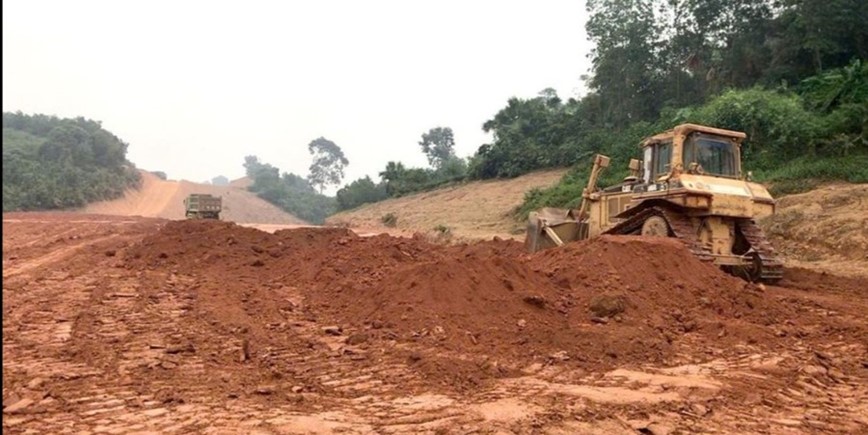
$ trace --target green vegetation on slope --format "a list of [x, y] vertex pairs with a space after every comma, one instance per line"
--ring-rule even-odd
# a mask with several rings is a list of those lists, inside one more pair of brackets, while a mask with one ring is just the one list
[[66, 119], [43, 115], [28, 115], [17, 113], [3, 113], [2, 123], [3, 129], [2, 145], [3, 157], [3, 211], [56, 209], [82, 206], [90, 202], [115, 198], [121, 196], [127, 188], [137, 185], [140, 176], [131, 163], [126, 160], [127, 145], [114, 135], [102, 128], [99, 122], [82, 118]]
[[298, 217], [311, 223], [321, 224], [327, 216], [333, 213], [336, 208], [335, 199], [318, 193], [309, 180], [292, 173], [285, 173], [281, 174], [279, 168], [259, 161], [257, 156], [246, 156], [244, 165], [247, 176], [254, 182], [248, 189], [261, 198]]
[[408, 168], [400, 162], [389, 161], [384, 170], [379, 173], [381, 181], [375, 184], [368, 176], [356, 180], [346, 185], [337, 192], [338, 210], [340, 211], [352, 209], [367, 203], [377, 202], [392, 197], [399, 197], [412, 193], [430, 190], [452, 183], [465, 180], [467, 175], [467, 161], [456, 156], [454, 150], [455, 143], [452, 129], [448, 127], [434, 127], [422, 135], [418, 144], [430, 163], [431, 168]]

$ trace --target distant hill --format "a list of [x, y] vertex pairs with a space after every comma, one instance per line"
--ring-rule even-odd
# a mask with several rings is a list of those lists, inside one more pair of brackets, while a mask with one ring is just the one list
[[241, 189], [247, 189], [253, 185], [253, 180], [249, 177], [245, 177], [247, 176], [234, 180], [230, 181], [230, 186]]

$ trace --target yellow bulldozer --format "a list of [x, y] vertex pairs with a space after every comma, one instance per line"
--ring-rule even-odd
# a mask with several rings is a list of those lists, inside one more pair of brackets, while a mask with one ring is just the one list
[[630, 174], [622, 183], [602, 189], [597, 187], [597, 181], [602, 171], [609, 166], [610, 159], [602, 154], [595, 157], [589, 181], [583, 192], [580, 208], [571, 210], [546, 208], [530, 213], [525, 244], [531, 253], [572, 241], [588, 239], [604, 234], [675, 237], [683, 241], [697, 257], [720, 266], [726, 271], [752, 281], [774, 282], [782, 278], [783, 266], [755, 220], [774, 213], [775, 201], [763, 186], [752, 182], [742, 171], [740, 154], [741, 144], [746, 137], [745, 133], [693, 124], [682, 124], [671, 130], [646, 138], [641, 142], [642, 160], [632, 159], [629, 164]]

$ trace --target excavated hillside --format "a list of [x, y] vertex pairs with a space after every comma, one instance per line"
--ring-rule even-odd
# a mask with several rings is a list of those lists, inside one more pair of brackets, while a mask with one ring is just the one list
[[185, 218], [185, 210], [183, 200], [191, 193], [210, 194], [223, 197], [223, 209], [221, 219], [238, 223], [294, 225], [305, 224], [304, 221], [280, 209], [246, 190], [247, 184], [242, 181], [234, 185], [219, 186], [181, 181], [171, 181], [163, 180], [149, 172], [141, 171], [142, 183], [139, 189], [128, 191], [122, 198], [90, 204], [80, 210], [85, 213], [127, 216], [155, 217], [176, 220]]
[[868, 184], [832, 184], [807, 192], [779, 198], [776, 213], [761, 223], [779, 251], [784, 254], [789, 264], [819, 268], [841, 274], [868, 277]]
[[[430, 232], [436, 228], [449, 231], [454, 237], [469, 239], [485, 239], [497, 235], [504, 238], [516, 237], [524, 231], [524, 225], [515, 221], [511, 212], [523, 201], [525, 192], [534, 188], [548, 187], [558, 182], [567, 170], [561, 169], [533, 173], [507, 180], [493, 180], [473, 182], [364, 205], [357, 209], [339, 213], [327, 218], [327, 224], [395, 232]], [[384, 225], [383, 217], [390, 214], [398, 218], [394, 227]]]

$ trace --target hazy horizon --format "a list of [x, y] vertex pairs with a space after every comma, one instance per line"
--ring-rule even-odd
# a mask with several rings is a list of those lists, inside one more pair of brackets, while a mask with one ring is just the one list
[[201, 182], [221, 174], [233, 180], [244, 175], [243, 158], [252, 154], [284, 171], [306, 176], [311, 159], [306, 145], [321, 135], [340, 145], [350, 161], [344, 183], [369, 174], [374, 179], [389, 159], [413, 166], [428, 166], [417, 143], [422, 133], [435, 126], [448, 126], [454, 129], [457, 155], [467, 157], [489, 138], [480, 127], [513, 97], [531, 98], [544, 88], [555, 88], [563, 99], [577, 95], [583, 84], [578, 77], [588, 72], [590, 44], [586, 39], [584, 2], [553, 1], [519, 2], [323, 2], [308, 4], [154, 1], [149, 3], [33, 1], [3, 2], [3, 110], [94, 119], [129, 144], [128, 159], [141, 169], [166, 172], [170, 178]]

